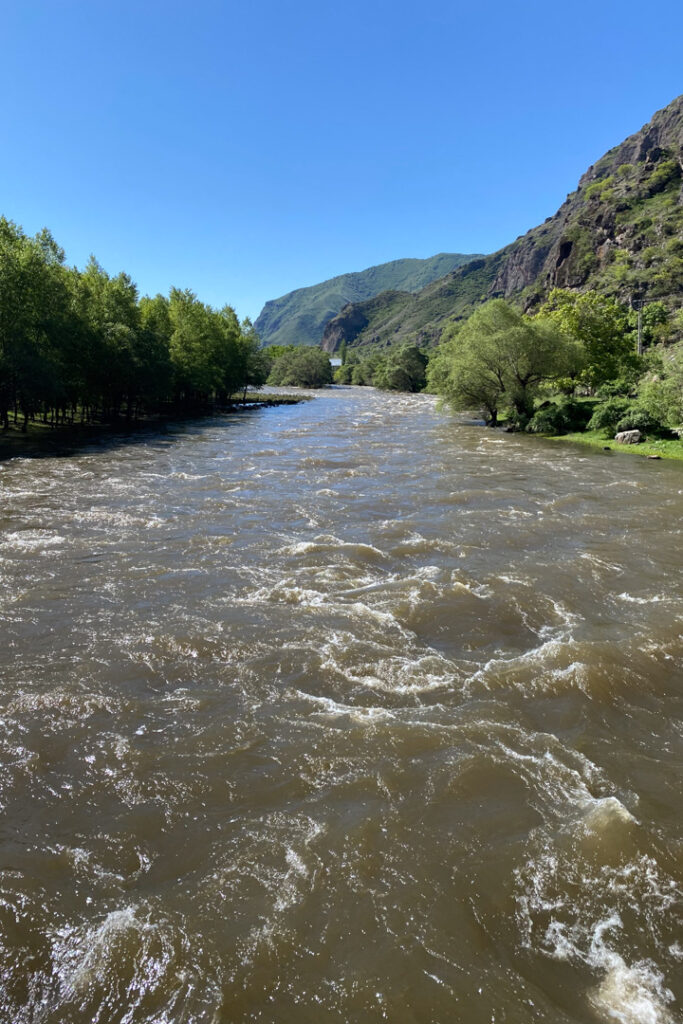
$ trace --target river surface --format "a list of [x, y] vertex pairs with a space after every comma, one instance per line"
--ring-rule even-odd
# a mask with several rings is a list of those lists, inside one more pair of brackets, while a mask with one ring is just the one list
[[681, 796], [682, 786], [683, 625], [681, 620], [683, 467], [464, 426], [436, 410], [433, 398], [333, 388], [304, 404], [208, 420], [66, 455], [0, 463], [0, 808], [0, 1021], [4, 1024], [220, 1024], [224, 1022], [404, 1024], [673, 1024], [680, 1021], [683, 981]]

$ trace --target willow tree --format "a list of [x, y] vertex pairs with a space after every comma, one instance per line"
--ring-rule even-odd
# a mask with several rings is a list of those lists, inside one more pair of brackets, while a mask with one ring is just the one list
[[455, 336], [443, 345], [430, 364], [429, 383], [454, 410], [481, 410], [489, 423], [495, 425], [502, 405], [509, 407], [515, 419], [523, 422], [532, 414], [536, 395], [542, 385], [556, 378], [570, 375], [578, 370], [583, 360], [581, 347], [572, 337], [544, 318], [526, 316], [503, 300], [495, 299], [483, 306], [470, 317]]

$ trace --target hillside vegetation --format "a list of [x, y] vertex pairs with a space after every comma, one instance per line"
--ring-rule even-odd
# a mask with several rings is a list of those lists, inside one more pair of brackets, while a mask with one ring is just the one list
[[386, 346], [409, 343], [425, 346], [437, 342], [448, 325], [465, 319], [481, 304], [496, 297], [512, 300], [528, 311], [538, 308], [554, 288], [597, 291], [622, 303], [661, 301], [668, 310], [678, 307], [683, 290], [683, 95], [653, 117], [650, 123], [606, 154], [584, 174], [578, 186], [554, 215], [497, 253], [471, 261], [412, 295], [389, 293], [347, 307], [326, 325], [322, 346], [333, 353], [345, 342], [349, 346]]
[[349, 303], [370, 299], [382, 292], [410, 293], [419, 291], [432, 282], [472, 259], [472, 255], [442, 253], [427, 259], [399, 259], [358, 272], [344, 274], [309, 287], [298, 289], [277, 299], [268, 301], [255, 322], [255, 328], [264, 345], [320, 345], [325, 325]]

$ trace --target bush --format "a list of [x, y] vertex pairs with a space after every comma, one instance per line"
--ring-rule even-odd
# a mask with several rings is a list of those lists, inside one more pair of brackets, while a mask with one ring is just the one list
[[591, 415], [591, 405], [566, 399], [553, 403], [547, 403], [536, 411], [526, 427], [527, 432], [538, 433], [560, 434], [583, 431]]
[[596, 391], [596, 396], [603, 402], [616, 397], [626, 399], [635, 395], [635, 389], [637, 378], [635, 373], [630, 375], [617, 378], [600, 386]]
[[585, 430], [593, 412], [593, 405], [570, 400], [563, 402], [563, 407], [569, 419], [569, 427], [571, 431], [576, 432]]
[[528, 427], [530, 420], [530, 416], [525, 411], [512, 408], [509, 412], [507, 418], [507, 428], [514, 431], [525, 431]]
[[286, 351], [275, 360], [268, 378], [268, 383], [273, 385], [318, 388], [326, 386], [332, 382], [333, 378], [332, 370], [328, 354], [316, 348], [302, 346]]
[[347, 362], [347, 363], [337, 368], [334, 373], [334, 382], [337, 384], [347, 385], [352, 383], [352, 378], [354, 367], [354, 363]]
[[601, 402], [595, 409], [587, 425], [587, 430], [604, 430], [609, 434], [613, 434], [618, 423], [624, 418], [631, 407], [631, 403], [626, 398], [614, 397], [604, 402]]
[[651, 196], [666, 189], [670, 184], [678, 180], [681, 175], [681, 171], [677, 161], [672, 159], [661, 161], [653, 172], [646, 181], [648, 193]]
[[565, 410], [562, 406], [550, 404], [541, 408], [536, 411], [529, 422], [526, 427], [527, 432], [534, 433], [559, 434], [567, 433], [570, 429], [569, 422], [569, 418]]
[[634, 405], [618, 422], [615, 428], [615, 432], [620, 432], [630, 430], [639, 430], [644, 433], [647, 432], [659, 432], [661, 429], [661, 425], [655, 422], [645, 408]]
[[656, 422], [671, 427], [680, 426], [683, 422], [683, 353], [682, 353], [663, 363], [659, 372], [655, 375], [645, 378], [641, 384], [640, 390], [639, 403]]

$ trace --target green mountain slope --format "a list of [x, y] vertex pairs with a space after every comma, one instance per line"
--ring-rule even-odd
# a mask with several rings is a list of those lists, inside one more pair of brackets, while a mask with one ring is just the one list
[[576, 191], [569, 195], [556, 214], [497, 253], [468, 263], [426, 286], [421, 292], [406, 296], [386, 293], [366, 302], [350, 305], [326, 325], [323, 342], [326, 351], [333, 352], [345, 341], [351, 345], [388, 345], [407, 341], [425, 344], [436, 342], [448, 321], [468, 316], [477, 305], [496, 296], [519, 301], [526, 310], [538, 305], [554, 286], [581, 290], [593, 288], [624, 301], [659, 299], [670, 307], [680, 306], [683, 289], [683, 95], [653, 117], [650, 123], [606, 154], [584, 174]]
[[442, 253], [427, 259], [401, 259], [369, 268], [363, 271], [344, 274], [316, 285], [299, 289], [266, 303], [255, 323], [255, 327], [264, 344], [287, 344], [320, 345], [325, 324], [348, 303], [362, 301], [388, 290], [405, 293], [417, 292], [430, 283], [472, 259], [472, 255]]

